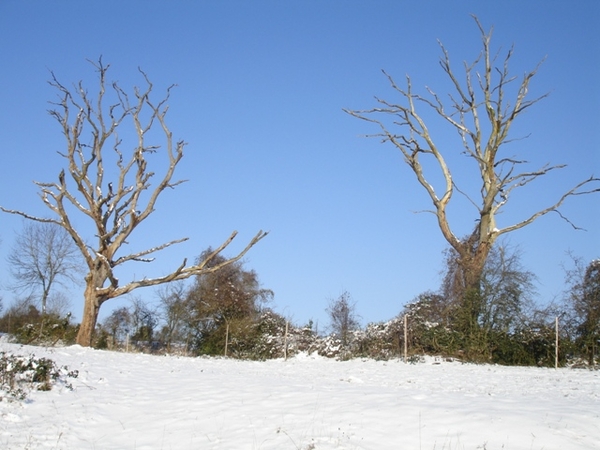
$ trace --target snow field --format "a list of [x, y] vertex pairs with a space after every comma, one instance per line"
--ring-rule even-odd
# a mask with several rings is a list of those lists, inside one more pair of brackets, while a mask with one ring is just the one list
[[390, 450], [407, 449], [429, 450], [434, 449], [600, 449], [600, 373], [585, 370], [529, 368], [463, 364], [427, 358], [424, 363], [406, 364], [399, 360], [388, 361], [354, 360], [342, 362], [311, 355], [300, 355], [288, 360], [242, 361], [219, 358], [191, 358], [108, 352], [79, 347], [43, 348], [0, 343], [0, 350], [49, 357], [57, 363], [79, 371], [79, 377], [71, 381], [74, 387], [72, 391], [60, 385], [49, 392], [32, 392], [26, 402], [0, 402], [0, 447], [7, 449], [228, 449], [242, 450], [297, 449], [303, 450], [356, 449]]

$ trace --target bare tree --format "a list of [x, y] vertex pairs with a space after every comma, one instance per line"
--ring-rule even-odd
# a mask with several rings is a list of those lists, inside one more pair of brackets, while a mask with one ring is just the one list
[[157, 308], [150, 306], [138, 297], [132, 297], [131, 302], [130, 313], [132, 329], [132, 339], [135, 341], [141, 341], [146, 343], [151, 346], [154, 335], [154, 333], [159, 321], [159, 316]]
[[62, 317], [69, 316], [70, 318], [72, 305], [69, 297], [66, 292], [60, 291], [55, 291], [47, 300], [47, 306], [46, 313], [58, 317]]
[[339, 337], [343, 345], [348, 345], [349, 337], [350, 332], [359, 328], [359, 324], [358, 317], [356, 313], [356, 302], [352, 301], [350, 294], [345, 290], [337, 299], [331, 299], [327, 310], [330, 320], [330, 326], [334, 334]]
[[132, 330], [132, 321], [130, 308], [122, 307], [112, 311], [110, 315], [103, 322], [104, 327], [112, 340], [112, 345], [118, 345], [124, 343]]
[[[454, 89], [446, 103], [433, 90], [428, 88], [428, 97], [413, 93], [411, 81], [407, 76], [407, 88], [403, 89], [384, 71], [393, 89], [400, 97], [399, 103], [376, 98], [379, 107], [367, 110], [344, 110], [353, 116], [378, 125], [382, 131], [372, 136], [381, 137], [383, 142], [390, 142], [402, 153], [405, 162], [415, 175], [418, 182], [428, 195], [434, 207], [431, 213], [435, 214], [442, 235], [459, 256], [458, 262], [464, 285], [477, 296], [480, 291], [481, 274], [492, 246], [500, 236], [524, 227], [550, 212], [556, 212], [576, 228], [570, 221], [559, 212], [559, 207], [570, 197], [600, 191], [592, 185], [600, 180], [591, 176], [567, 191], [553, 204], [529, 214], [516, 223], [502, 227], [497, 224], [496, 217], [507, 204], [514, 191], [565, 165], [546, 165], [536, 170], [522, 170], [526, 161], [506, 154], [504, 145], [514, 140], [509, 133], [514, 122], [523, 112], [546, 96], [528, 99], [529, 84], [537, 73], [539, 65], [524, 75], [517, 87], [513, 87], [517, 77], [510, 74], [509, 65], [513, 52], [512, 47], [501, 61], [497, 61], [499, 55], [490, 48], [492, 32], [486, 33], [478, 19], [474, 18], [481, 34], [482, 50], [472, 64], [464, 64], [464, 81], [460, 81], [452, 66], [448, 52], [441, 42], [442, 56], [439, 63]], [[457, 146], [450, 144], [446, 150], [436, 141], [425, 120], [426, 114], [431, 111], [458, 133], [463, 154], [475, 161], [476, 171], [471, 178], [480, 180], [472, 196], [459, 188], [448, 164], [449, 152]], [[465, 196], [476, 209], [476, 224], [472, 232], [464, 239], [458, 238], [448, 219], [448, 207], [455, 191]], [[443, 181], [442, 188], [437, 187], [438, 171]], [[419, 105], [424, 106], [426, 113], [420, 112]]]
[[531, 272], [524, 269], [520, 261], [521, 253], [519, 249], [501, 245], [495, 245], [487, 259], [482, 278], [481, 295], [483, 299], [483, 308], [480, 321], [483, 329], [488, 332], [503, 332], [508, 333], [522, 327], [529, 319], [535, 309], [534, 298], [536, 291], [534, 283], [537, 277]]
[[[86, 267], [83, 317], [77, 340], [79, 345], [90, 346], [100, 307], [104, 302], [142, 287], [153, 286], [217, 270], [239, 259], [268, 233], [259, 231], [239, 254], [216, 265], [206, 265], [237, 236], [235, 231], [213, 252], [189, 267], [186, 260], [170, 274], [155, 278], [145, 278], [120, 284], [114, 270], [128, 262], [151, 262], [149, 256], [174, 244], [184, 242], [187, 238], [170, 241], [135, 253], [119, 253], [137, 227], [154, 212], [158, 198], [168, 188], [174, 188], [185, 180], [173, 181], [175, 169], [182, 158], [185, 145], [183, 141], [174, 142], [172, 134], [166, 122], [167, 105], [173, 85], [167, 88], [165, 97], [157, 102], [152, 99], [153, 85], [145, 73], [139, 69], [145, 83], [145, 88], [135, 88], [131, 97], [116, 82], [108, 83], [106, 77], [109, 66], [99, 60], [93, 64], [99, 76], [99, 88], [95, 99], [84, 87], [82, 81], [70, 89], [61, 84], [53, 73], [50, 83], [58, 92], [58, 99], [49, 113], [59, 124], [66, 139], [66, 151], [60, 154], [66, 161], [66, 170], [62, 169], [56, 182], [35, 182], [41, 189], [41, 199], [55, 215], [53, 219], [33, 216], [21, 211], [1, 208], [5, 212], [17, 214], [34, 221], [58, 224], [67, 231], [83, 256]], [[96, 243], [89, 246], [73, 218], [75, 214], [83, 215], [93, 227]], [[147, 168], [150, 156], [156, 157], [163, 156], [166, 169], [155, 185], [150, 184], [156, 174]], [[126, 132], [122, 130], [128, 122], [132, 127], [135, 138], [130, 142], [122, 143]], [[108, 181], [110, 161], [114, 161], [115, 177]], [[131, 152], [124, 151], [124, 147], [132, 148]], [[84, 137], [84, 133], [89, 131], [90, 137]]]
[[189, 305], [186, 301], [187, 292], [183, 281], [166, 284], [156, 291], [159, 299], [159, 307], [162, 317], [163, 327], [161, 331], [162, 339], [169, 352], [172, 345], [175, 341], [186, 342], [188, 337], [184, 336], [185, 331], [186, 321], [190, 313], [189, 309]]
[[77, 277], [81, 272], [81, 255], [68, 233], [62, 228], [53, 223], [37, 223], [33, 222], [25, 224], [23, 231], [17, 235], [13, 248], [7, 259], [10, 266], [10, 271], [15, 281], [11, 286], [14, 291], [32, 294], [40, 288], [41, 313], [46, 315], [48, 298], [55, 284], [64, 285], [65, 281], [77, 282]]

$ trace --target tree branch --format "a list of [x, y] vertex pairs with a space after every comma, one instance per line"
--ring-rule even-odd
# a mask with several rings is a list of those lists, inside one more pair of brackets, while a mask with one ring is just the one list
[[197, 264], [192, 266], [186, 267], [186, 260], [173, 272], [168, 275], [161, 277], [149, 279], [143, 279], [138, 281], [134, 281], [109, 293], [111, 297], [117, 297], [128, 293], [138, 288], [158, 285], [174, 281], [183, 280], [195, 275], [215, 272], [223, 267], [239, 260], [258, 242], [268, 234], [268, 232], [259, 231], [245, 248], [236, 256], [214, 266], [207, 267], [207, 265], [212, 259], [229, 245], [237, 235], [237, 231], [234, 231], [227, 240], [207, 257]]

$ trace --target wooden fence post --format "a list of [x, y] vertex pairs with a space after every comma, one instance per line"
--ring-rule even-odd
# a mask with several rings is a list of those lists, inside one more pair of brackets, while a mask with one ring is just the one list
[[289, 323], [286, 319], [285, 329], [284, 340], [284, 360], [288, 361], [287, 360], [287, 345], [288, 329]]
[[559, 368], [558, 367], [559, 351], [559, 318], [560, 317], [556, 316], [555, 321], [555, 369]]
[[407, 363], [407, 351], [408, 347], [407, 336], [407, 314], [405, 314], [404, 319], [404, 363]]
[[225, 346], [224, 355], [226, 358], [228, 351], [228, 345], [229, 327], [229, 323], [226, 319], [226, 327]]

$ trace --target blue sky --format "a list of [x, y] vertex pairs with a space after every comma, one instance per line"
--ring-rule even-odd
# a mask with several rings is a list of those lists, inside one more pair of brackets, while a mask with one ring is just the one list
[[[530, 136], [510, 148], [537, 169], [546, 163], [569, 165], [529, 187], [505, 209], [504, 226], [554, 202], [563, 191], [592, 174], [600, 175], [599, 129], [600, 80], [600, 3], [593, 0], [572, 2], [390, 1], [97, 1], [6, 1], [0, 2], [0, 145], [3, 158], [0, 181], [0, 205], [39, 215], [48, 215], [31, 180], [54, 181], [63, 163], [57, 154], [65, 145], [58, 126], [46, 112], [55, 93], [47, 83], [51, 69], [64, 84], [82, 80], [93, 91], [96, 76], [86, 60], [100, 57], [111, 65], [110, 77], [126, 89], [143, 82], [136, 68], [141, 67], [153, 81], [158, 92], [175, 82], [178, 86], [170, 100], [169, 123], [176, 139], [189, 142], [177, 175], [190, 181], [163, 196], [156, 211], [140, 229], [130, 248], [139, 249], [186, 236], [191, 240], [157, 255], [156, 263], [132, 265], [120, 277], [166, 275], [186, 257], [193, 260], [205, 247], [218, 245], [235, 229], [240, 234], [226, 255], [241, 249], [260, 228], [271, 233], [246, 256], [247, 267], [256, 270], [264, 286], [275, 291], [274, 309], [301, 324], [311, 319], [325, 325], [327, 301], [346, 290], [353, 296], [363, 323], [390, 319], [421, 291], [438, 288], [444, 243], [432, 214], [414, 214], [431, 206], [395, 148], [361, 136], [377, 130], [343, 112], [341, 108], [360, 109], [375, 106], [374, 96], [394, 99], [381, 68], [393, 75], [400, 84], [409, 73], [415, 90], [424, 94], [427, 85], [443, 95], [449, 86], [438, 64], [440, 39], [447, 47], [458, 71], [463, 60], [472, 60], [479, 50], [479, 34], [470, 14], [476, 14], [486, 29], [494, 26], [493, 46], [506, 50], [515, 43], [512, 72], [519, 77], [547, 57], [531, 87], [531, 96], [551, 95], [526, 113], [515, 127], [515, 137]], [[587, 261], [600, 256], [600, 195], [572, 198], [561, 211], [586, 232], [576, 231], [554, 213], [509, 236], [509, 242], [523, 251], [523, 266], [537, 275], [540, 303], [561, 295], [569, 251]], [[20, 217], [0, 215], [0, 280], [5, 286], [10, 281], [5, 259], [22, 224]], [[438, 129], [459, 175], [468, 172], [468, 162], [458, 154], [460, 142]], [[459, 235], [470, 231], [476, 212], [465, 203], [452, 211]], [[70, 291], [74, 313], [79, 318], [83, 306], [76, 287]], [[127, 300], [114, 300], [104, 305], [104, 315]], [[135, 294], [154, 301], [152, 290]], [[3, 289], [5, 304], [14, 296]]]

